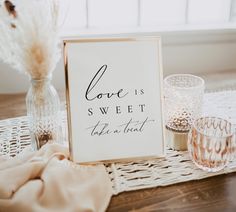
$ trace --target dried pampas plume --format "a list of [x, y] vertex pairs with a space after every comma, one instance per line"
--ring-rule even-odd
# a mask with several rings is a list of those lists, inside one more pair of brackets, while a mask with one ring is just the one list
[[57, 62], [58, 62], [60, 55], [58, 32], [58, 15], [59, 5], [57, 0], [4, 0], [0, 0], [0, 59], [9, 64], [17, 70], [28, 75], [33, 79], [42, 79], [48, 77], [54, 69]]
[[60, 57], [59, 41], [58, 34], [58, 15], [59, 5], [57, 0], [0, 0], [0, 59], [22, 73], [24, 73], [34, 80], [43, 80], [39, 84], [35, 85], [34, 89], [37, 100], [36, 104], [41, 105], [44, 103], [43, 93], [44, 83], [43, 79], [48, 78], [54, 69]]

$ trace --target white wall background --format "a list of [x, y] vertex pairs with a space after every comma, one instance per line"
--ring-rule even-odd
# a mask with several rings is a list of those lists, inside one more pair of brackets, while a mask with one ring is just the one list
[[[202, 32], [194, 32], [162, 33], [163, 47], [163, 65], [164, 75], [168, 75], [174, 73], [194, 73], [192, 74], [217, 72], [221, 71], [236, 70], [236, 30], [216, 31], [204, 31]], [[29, 85], [29, 79], [25, 76], [12, 69], [0, 61], [0, 93], [16, 93], [27, 92]], [[53, 83], [57, 89], [62, 90], [64, 89], [64, 68], [62, 58], [57, 66], [53, 76]], [[88, 62], [93, 61], [90, 57]], [[147, 33], [154, 35], [157, 33]]]

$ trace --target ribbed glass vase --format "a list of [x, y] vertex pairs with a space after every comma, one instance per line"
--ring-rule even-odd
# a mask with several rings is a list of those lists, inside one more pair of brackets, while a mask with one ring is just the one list
[[51, 143], [55, 142], [60, 143], [62, 142], [61, 117], [60, 108], [60, 100], [57, 92], [51, 83], [51, 76], [43, 79], [31, 79], [31, 85], [26, 96], [27, 114], [29, 121], [32, 144], [34, 150], [37, 150], [47, 143]]

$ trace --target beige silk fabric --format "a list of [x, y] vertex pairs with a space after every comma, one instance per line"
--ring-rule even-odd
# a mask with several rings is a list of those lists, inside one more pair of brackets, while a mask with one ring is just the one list
[[7, 160], [0, 157], [0, 212], [5, 211], [9, 212], [13, 211], [22, 212], [34, 211], [38, 212], [57, 211], [69, 212], [84, 211], [88, 212], [93, 211], [105, 211], [112, 195], [112, 185], [104, 166], [103, 165], [87, 166], [78, 165], [73, 163], [68, 160], [69, 154], [67, 148], [54, 144], [48, 144], [38, 151], [33, 153], [25, 151], [25, 152], [17, 157]]

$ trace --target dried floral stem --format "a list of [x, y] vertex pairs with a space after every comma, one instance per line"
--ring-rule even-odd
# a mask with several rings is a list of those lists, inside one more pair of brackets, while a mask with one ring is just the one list
[[58, 45], [59, 41], [58, 36], [58, 10], [59, 5], [57, 0], [24, 0], [18, 1], [0, 0], [0, 53], [0, 59], [9, 64], [17, 70], [22, 72], [34, 79], [40, 79], [45, 78], [52, 73], [59, 58], [60, 52]]
[[9, 15], [12, 15], [15, 19], [17, 16], [17, 14], [15, 10], [15, 5], [10, 1], [6, 0], [4, 3], [5, 6], [7, 11], [8, 11]]
[[[57, 0], [0, 0], [0, 59], [17, 70], [28, 75], [31, 79], [38, 80], [44, 79], [51, 75], [60, 56], [60, 50], [58, 46], [59, 42], [58, 33], [58, 17], [59, 5]], [[43, 104], [43, 92], [44, 86], [42, 81], [35, 91], [37, 97], [38, 105]]]

